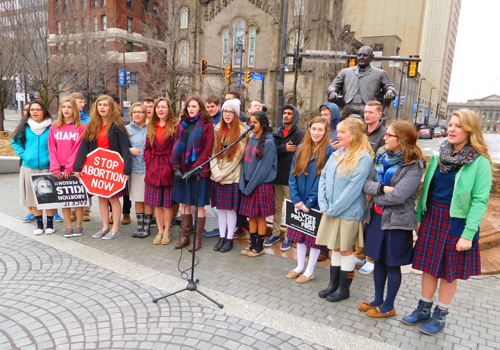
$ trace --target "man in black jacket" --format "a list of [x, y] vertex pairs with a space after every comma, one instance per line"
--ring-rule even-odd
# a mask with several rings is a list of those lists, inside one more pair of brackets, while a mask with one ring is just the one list
[[[274, 181], [275, 197], [275, 206], [276, 210], [273, 221], [273, 234], [264, 244], [264, 246], [271, 246], [280, 240], [280, 231], [282, 219], [282, 212], [284, 199], [290, 199], [288, 182], [292, 161], [298, 146], [304, 134], [303, 130], [297, 127], [297, 123], [299, 119], [299, 111], [295, 106], [287, 104], [283, 108], [283, 122], [281, 127], [273, 131], [273, 135], [278, 154], [278, 171]], [[281, 251], [289, 250], [291, 243], [286, 236], [281, 247]]]

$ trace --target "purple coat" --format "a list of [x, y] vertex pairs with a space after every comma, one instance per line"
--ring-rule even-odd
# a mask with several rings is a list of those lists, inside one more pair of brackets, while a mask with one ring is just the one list
[[174, 136], [169, 136], [162, 140], [161, 144], [155, 136], [153, 145], [152, 147], [148, 139], [146, 139], [146, 146], [144, 152], [144, 157], [146, 168], [145, 183], [151, 185], [158, 186], [173, 186], [174, 182], [173, 167], [171, 162], [171, 158], [174, 141]]

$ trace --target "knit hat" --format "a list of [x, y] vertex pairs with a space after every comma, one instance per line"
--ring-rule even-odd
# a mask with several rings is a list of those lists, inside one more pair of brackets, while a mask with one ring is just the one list
[[241, 103], [239, 99], [232, 99], [234, 100], [229, 100], [225, 101], [222, 107], [221, 111], [223, 114], [225, 107], [229, 107], [235, 111], [238, 118], [240, 117], [240, 109]]

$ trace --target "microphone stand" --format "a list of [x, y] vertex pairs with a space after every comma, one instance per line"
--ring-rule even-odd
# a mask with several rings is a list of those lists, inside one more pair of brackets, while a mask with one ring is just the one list
[[187, 180], [194, 175], [196, 175], [196, 181], [197, 181], [195, 197], [195, 229], [196, 227], [194, 236], [192, 253], [191, 272], [191, 278], [188, 278], [188, 283], [186, 287], [180, 290], [165, 295], [157, 298], [152, 299], [155, 304], [160, 300], [174, 295], [186, 291], [195, 291], [214, 303], [220, 308], [223, 309], [223, 303], [222, 305], [199, 290], [197, 285], [200, 281], [198, 279], [194, 280], [195, 257], [196, 252], [195, 248], [196, 244], [196, 230], [198, 227], [198, 195], [201, 176], [203, 167], [212, 160], [222, 154], [226, 152], [237, 143], [244, 139], [247, 135], [253, 128], [250, 128], [241, 135], [237, 140], [227, 147], [212, 157], [202, 164], [197, 167], [192, 169], [184, 174], [183, 173], [182, 179], [185, 179], [187, 184]]

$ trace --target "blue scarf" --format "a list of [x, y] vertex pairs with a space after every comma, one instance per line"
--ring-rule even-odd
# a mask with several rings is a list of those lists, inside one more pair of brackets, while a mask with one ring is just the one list
[[403, 152], [391, 153], [384, 148], [382, 146], [377, 152], [375, 160], [375, 169], [378, 174], [378, 181], [385, 184], [385, 185], [390, 186], [392, 177], [397, 170], [401, 165], [405, 164], [404, 159]]
[[[172, 157], [172, 162], [175, 166], [179, 164], [183, 153], [186, 152], [185, 158], [185, 162], [186, 166], [190, 162], [196, 162], [200, 154], [201, 150], [201, 146], [203, 126], [203, 117], [202, 119], [199, 114], [192, 120], [182, 121], [179, 126], [179, 133], [176, 143], [175, 141]], [[188, 123], [195, 123], [194, 128], [187, 141], [187, 148], [185, 141], [188, 127]]]

